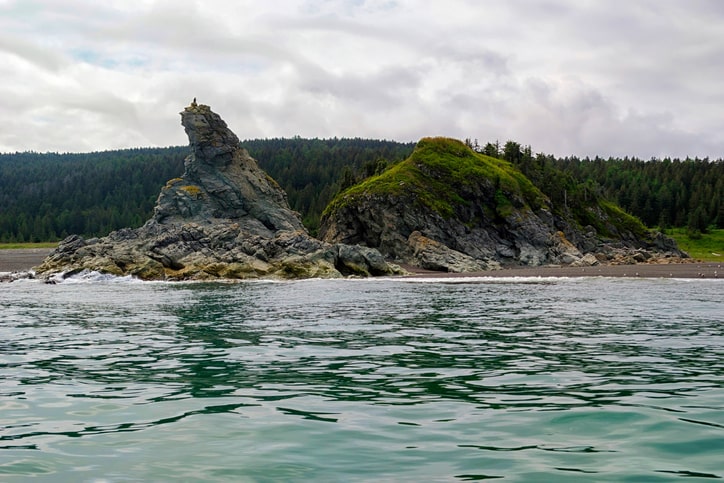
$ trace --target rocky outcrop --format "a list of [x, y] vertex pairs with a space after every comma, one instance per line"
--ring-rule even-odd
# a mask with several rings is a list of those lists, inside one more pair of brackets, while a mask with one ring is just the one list
[[161, 190], [152, 218], [139, 228], [118, 230], [103, 238], [87, 240], [79, 236], [67, 237], [34, 271], [46, 279], [58, 274], [64, 276], [86, 270], [122, 275], [131, 275], [148, 280], [195, 280], [216, 279], [337, 277], [348, 275], [385, 275], [399, 272], [399, 268], [386, 262], [378, 251], [372, 248], [325, 243], [309, 236], [296, 213], [289, 208], [285, 193], [276, 182], [261, 169], [247, 151], [239, 147], [239, 140], [222, 119], [207, 106], [193, 103], [181, 112], [181, 122], [188, 136], [192, 153], [186, 158], [184, 176], [169, 181]]
[[442, 138], [427, 138], [420, 141], [410, 158], [379, 175], [342, 193], [330, 204], [321, 221], [320, 235], [324, 241], [359, 244], [379, 249], [383, 255], [397, 262], [425, 269], [450, 272], [473, 271], [512, 266], [568, 265], [581, 266], [627, 260], [636, 263], [640, 258], [685, 257], [673, 241], [660, 234], [651, 236], [638, 222], [616, 208], [593, 201], [581, 210], [600, 227], [584, 226], [565, 209], [553, 210], [549, 199], [520, 172], [507, 162], [477, 154], [459, 141]]
[[454, 250], [439, 242], [425, 236], [420, 231], [415, 231], [410, 234], [407, 241], [412, 252], [411, 256], [407, 261], [413, 265], [427, 270], [440, 271], [454, 273], [471, 272], [497, 269], [501, 266], [496, 262], [478, 260], [461, 252]]

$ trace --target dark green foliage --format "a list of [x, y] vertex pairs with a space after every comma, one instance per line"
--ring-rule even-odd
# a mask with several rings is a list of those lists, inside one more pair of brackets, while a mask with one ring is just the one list
[[[161, 187], [169, 180], [183, 174], [183, 160], [189, 151], [188, 147], [133, 149], [83, 154], [32, 153], [0, 154], [0, 242], [20, 242], [56, 240], [74, 233], [90, 236], [100, 236], [118, 228], [139, 226], [150, 217]], [[650, 226], [671, 227], [688, 227], [690, 232], [706, 232], [711, 227], [724, 228], [724, 161], [666, 159], [662, 160], [557, 158], [542, 154], [533, 155], [530, 148], [509, 140], [502, 148], [497, 141], [481, 148], [476, 141], [468, 143], [475, 151], [514, 165], [549, 198], [551, 210], [572, 212], [581, 223], [597, 219], [588, 208], [602, 198], [614, 201]], [[411, 154], [415, 144], [361, 139], [293, 139], [246, 140], [242, 144], [287, 193], [291, 207], [302, 214], [305, 225], [315, 234], [321, 213], [339, 190], [392, 169]], [[504, 214], [510, 200], [505, 196], [506, 186], [512, 179], [493, 175], [501, 196], [497, 196], [500, 211]], [[444, 211], [445, 202], [426, 197]], [[534, 197], [526, 197], [534, 208], [541, 202]]]
[[357, 183], [357, 179], [353, 171], [348, 165], [343, 168], [342, 177], [340, 183], [339, 191], [344, 191], [351, 187]]
[[705, 232], [710, 227], [724, 228], [724, 160], [694, 159], [654, 159], [645, 161], [634, 158], [614, 159], [564, 158], [555, 161], [556, 167], [570, 174], [578, 182], [587, 183], [606, 197], [617, 203], [627, 211], [637, 216], [648, 226], [673, 227], [688, 227]]
[[582, 159], [574, 157], [558, 158], [543, 154], [533, 155], [530, 147], [523, 147], [514, 141], [507, 141], [501, 153], [496, 144], [487, 143], [482, 152], [499, 153], [498, 157], [512, 162], [539, 188], [550, 198], [553, 210], [572, 210], [579, 220], [585, 220], [587, 213], [581, 209], [600, 199], [610, 200], [638, 218], [647, 226], [672, 227], [688, 227], [690, 231], [698, 230], [705, 232], [710, 227], [724, 228], [724, 160], [694, 159], [654, 159], [645, 161], [634, 158]]
[[[79, 154], [42, 154], [31, 152], [0, 155], [0, 242], [52, 241], [74, 233], [89, 236], [101, 236], [122, 227], [138, 227], [150, 217], [161, 187], [170, 179], [181, 176], [184, 171], [183, 160], [189, 153], [189, 147], [135, 149]], [[369, 164], [374, 172], [387, 166], [387, 161], [396, 162], [408, 156], [415, 144], [361, 139], [333, 139], [327, 140], [294, 138], [246, 141], [242, 143], [287, 193], [291, 207], [301, 213], [306, 226], [314, 233], [318, 225], [320, 215], [329, 200], [339, 191], [344, 168], [348, 169], [351, 183], [355, 184], [360, 176], [353, 174]]]
[[304, 224], [312, 234], [316, 234], [321, 214], [327, 205], [338, 192], [351, 186], [365, 178], [382, 172], [391, 164], [401, 161], [411, 154], [415, 144], [390, 141], [362, 139], [358, 138], [306, 139], [297, 137], [290, 139], [245, 140], [240, 144], [258, 161], [260, 167], [270, 174], [287, 193], [290, 207], [302, 214]]
[[31, 152], [0, 155], [0, 242], [28, 242], [57, 240], [71, 234], [83, 234], [87, 236], [103, 235], [117, 228], [139, 226], [150, 217], [157, 197], [166, 180], [183, 173], [183, 160], [190, 150], [186, 147], [157, 149], [133, 149], [81, 154], [35, 153]]
[[[600, 220], [599, 212], [602, 199], [601, 194], [592, 183], [578, 180], [570, 173], [558, 168], [553, 157], [540, 154], [533, 156], [530, 146], [523, 147], [514, 141], [507, 141], [499, 157], [509, 162], [517, 168], [539, 189], [550, 199], [550, 209], [559, 214], [565, 216], [571, 215], [581, 226], [596, 225]], [[489, 142], [487, 146], [492, 146]]]

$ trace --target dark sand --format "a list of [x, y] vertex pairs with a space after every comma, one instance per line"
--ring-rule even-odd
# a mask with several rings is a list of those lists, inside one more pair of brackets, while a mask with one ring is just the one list
[[411, 277], [421, 277], [432, 278], [443, 277], [447, 278], [462, 277], [595, 277], [660, 278], [724, 278], [723, 262], [696, 262], [661, 264], [611, 265], [603, 265], [588, 267], [556, 267], [552, 266], [538, 267], [522, 267], [491, 271], [459, 273], [447, 273], [422, 270], [406, 266], [405, 269], [412, 273]]
[[[724, 278], [722, 267], [724, 260], [720, 262], [698, 262], [663, 264], [611, 265], [605, 265], [583, 268], [561, 267], [514, 268], [492, 271], [460, 273], [449, 273], [428, 271], [406, 266], [404, 268], [410, 272], [412, 277], [440, 278], [447, 277], [589, 277], [594, 276], [617, 277], [662, 278]], [[46, 248], [34, 248], [30, 249], [0, 249], [0, 272], [27, 271], [40, 264], [52, 249]]]
[[32, 248], [28, 249], [0, 249], [0, 272], [27, 271], [40, 264], [43, 260], [52, 250], [51, 248]]

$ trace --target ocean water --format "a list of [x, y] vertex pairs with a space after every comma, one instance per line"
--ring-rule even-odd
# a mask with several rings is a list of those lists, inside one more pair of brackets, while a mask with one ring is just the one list
[[27, 280], [0, 285], [0, 481], [97, 482], [163, 481], [320, 482], [383, 481], [470, 481], [494, 479], [525, 482], [605, 481], [656, 482], [724, 478], [724, 280], [620, 279], [595, 278], [555, 279], [357, 280], [172, 284], [88, 276], [53, 286]]

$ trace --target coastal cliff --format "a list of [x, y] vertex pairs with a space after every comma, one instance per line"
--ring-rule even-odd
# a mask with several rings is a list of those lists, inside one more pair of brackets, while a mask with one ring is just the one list
[[207, 106], [194, 102], [181, 112], [181, 122], [189, 139], [191, 154], [185, 159], [185, 170], [182, 176], [171, 180], [162, 188], [151, 219], [138, 229], [120, 229], [103, 238], [85, 239], [76, 235], [66, 238], [34, 271], [46, 280], [57, 275], [66, 276], [85, 270], [121, 275], [129, 275], [148, 280], [189, 280], [265, 278], [294, 278], [384, 275], [398, 273], [400, 269], [387, 263], [376, 249], [339, 243], [329, 244], [311, 237], [302, 225], [299, 215], [289, 208], [285, 192], [256, 162], [239, 144], [239, 140], [222, 119]]
[[574, 211], [567, 206], [553, 206], [550, 199], [511, 163], [475, 152], [460, 141], [444, 138], [423, 138], [409, 158], [384, 172], [342, 192], [330, 204], [321, 219], [320, 237], [329, 243], [340, 242], [377, 248], [384, 256], [397, 262], [424, 269], [447, 272], [467, 272], [515, 266], [626, 264], [657, 260], [672, 260], [687, 257], [672, 240], [658, 233], [649, 232], [640, 222], [617, 207], [593, 196]]

